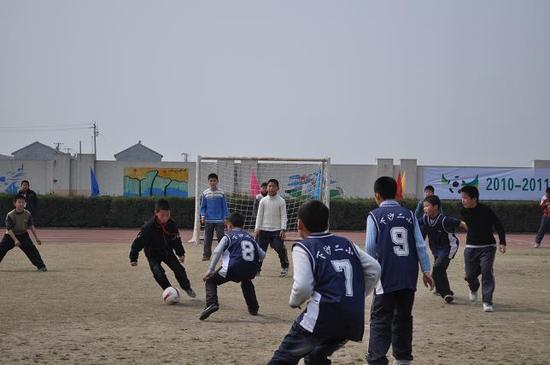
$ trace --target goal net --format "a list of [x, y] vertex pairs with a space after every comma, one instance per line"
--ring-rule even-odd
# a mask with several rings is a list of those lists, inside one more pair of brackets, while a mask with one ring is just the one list
[[245, 218], [244, 229], [253, 230], [255, 225], [257, 204], [256, 198], [260, 192], [260, 187], [262, 183], [274, 178], [279, 181], [279, 195], [285, 199], [287, 208], [287, 230], [292, 231], [297, 229], [297, 210], [304, 201], [312, 199], [322, 200], [328, 207], [330, 196], [329, 186], [330, 176], [329, 171], [330, 159], [270, 158], [248, 157], [208, 157], [198, 156], [195, 174], [195, 216], [193, 236], [191, 242], [199, 243], [202, 238], [200, 218], [200, 197], [203, 191], [209, 187], [207, 178], [210, 173], [216, 173], [219, 179], [218, 188], [225, 191], [229, 212], [240, 212]]

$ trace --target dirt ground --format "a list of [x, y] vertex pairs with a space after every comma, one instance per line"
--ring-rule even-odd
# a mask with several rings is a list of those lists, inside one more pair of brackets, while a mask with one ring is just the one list
[[[201, 278], [208, 264], [200, 261], [202, 246], [186, 244], [187, 258], [185, 266], [198, 296], [195, 300], [185, 296], [180, 304], [171, 306], [162, 303], [161, 290], [154, 281], [142, 253], [137, 268], [128, 266], [128, 249], [136, 230], [44, 230], [39, 231], [45, 243], [39, 248], [49, 270], [46, 274], [37, 272], [18, 248], [10, 251], [0, 266], [0, 364], [265, 364], [276, 348], [299, 312], [288, 307], [288, 299], [292, 278], [278, 278], [278, 261], [274, 251], [269, 250], [261, 277], [254, 280], [260, 305], [260, 313], [256, 318], [248, 314], [238, 283], [228, 283], [219, 288], [220, 310], [205, 321], [199, 321], [198, 316], [204, 305], [204, 288]], [[494, 313], [483, 313], [480, 302], [474, 305], [467, 302], [467, 288], [463, 278], [462, 249], [450, 266], [450, 280], [457, 297], [456, 304], [448, 305], [419, 285], [414, 310], [414, 364], [550, 364], [550, 238], [546, 239], [545, 248], [531, 249], [532, 236], [510, 236], [509, 253], [497, 256], [495, 267], [497, 284]], [[368, 338], [368, 327], [362, 344], [350, 342], [332, 357], [334, 364], [363, 364]], [[358, 243], [364, 240], [362, 233], [346, 233]], [[190, 232], [182, 232], [185, 239], [190, 237]], [[168, 277], [176, 284], [171, 272]]]

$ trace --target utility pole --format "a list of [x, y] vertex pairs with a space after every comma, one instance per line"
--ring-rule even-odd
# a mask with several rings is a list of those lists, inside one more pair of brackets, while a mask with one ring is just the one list
[[91, 128], [93, 128], [93, 137], [94, 153], [96, 160], [97, 158], [97, 137], [99, 134], [98, 128], [97, 127], [97, 123], [94, 121]]
[[57, 142], [52, 143], [56, 146], [56, 150], [59, 151], [60, 151], [60, 146], [64, 144], [65, 143]]
[[188, 153], [183, 152], [183, 153], [180, 154], [183, 156], [184, 156], [184, 162], [188, 162]]

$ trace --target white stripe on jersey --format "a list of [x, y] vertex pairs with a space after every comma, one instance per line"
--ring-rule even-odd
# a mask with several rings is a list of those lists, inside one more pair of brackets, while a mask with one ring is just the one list
[[318, 317], [319, 313], [319, 308], [322, 295], [318, 292], [314, 291], [312, 295], [312, 299], [308, 303], [306, 312], [304, 314], [301, 322], [300, 323], [301, 327], [310, 332], [313, 333]]

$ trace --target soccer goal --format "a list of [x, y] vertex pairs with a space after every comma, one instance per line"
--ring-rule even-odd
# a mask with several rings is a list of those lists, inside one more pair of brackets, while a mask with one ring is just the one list
[[240, 212], [245, 218], [245, 229], [253, 230], [255, 225], [255, 198], [260, 192], [261, 183], [273, 178], [278, 180], [280, 188], [279, 193], [286, 201], [288, 222], [287, 227], [288, 231], [296, 230], [297, 224], [297, 211], [301, 203], [310, 199], [322, 200], [328, 207], [330, 203], [330, 158], [311, 159], [307, 158], [238, 157], [220, 157], [198, 156], [195, 174], [195, 212], [193, 236], [190, 242], [199, 243], [201, 239], [200, 206], [200, 197], [203, 191], [208, 188], [207, 176], [211, 173], [216, 173], [219, 178], [218, 188], [225, 192], [228, 204], [229, 212]]

